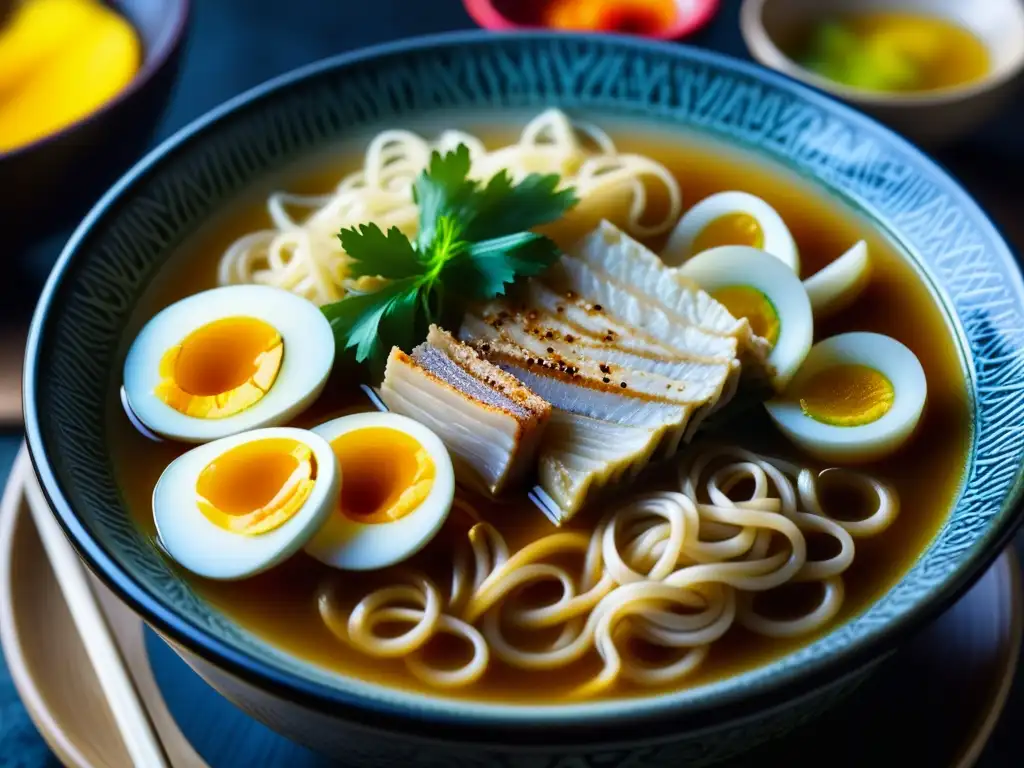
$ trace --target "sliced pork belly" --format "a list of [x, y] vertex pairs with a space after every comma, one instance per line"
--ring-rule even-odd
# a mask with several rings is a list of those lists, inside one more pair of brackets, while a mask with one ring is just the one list
[[603, 221], [576, 245], [570, 253], [599, 272], [636, 293], [657, 303], [689, 324], [723, 335], [740, 336], [743, 332], [743, 321], [733, 317], [723, 305], [716, 301], [693, 281], [666, 266], [656, 254], [607, 221]]
[[604, 335], [594, 335], [589, 331], [581, 330], [562, 320], [562, 313], [552, 315], [541, 309], [525, 308], [516, 302], [502, 299], [493, 301], [478, 309], [473, 317], [499, 330], [505, 338], [542, 357], [554, 355], [564, 360], [587, 360], [605, 365], [601, 370], [612, 375], [619, 368], [657, 374], [685, 383], [692, 377], [723, 376], [728, 374], [730, 363], [723, 360], [681, 356], [655, 342], [649, 344], [623, 345], [618, 341], [625, 337], [605, 329]]
[[445, 442], [460, 478], [469, 477], [492, 494], [497, 494], [533, 468], [539, 443], [550, 416], [551, 406], [516, 378], [478, 356], [473, 350], [436, 326], [431, 326], [426, 342], [415, 348], [411, 356], [394, 347], [390, 355], [379, 395], [390, 410], [410, 417], [430, 427]]
[[574, 515], [597, 490], [632, 479], [650, 462], [659, 439], [656, 430], [615, 424], [557, 410], [552, 415], [539, 461], [538, 474], [540, 485], [557, 505], [557, 509], [549, 510], [556, 524], [563, 523]]
[[[554, 516], [562, 522], [582, 508], [592, 487], [603, 487], [639, 473], [656, 452], [674, 455], [683, 439], [689, 439], [726, 393], [731, 397], [740, 370], [736, 355], [737, 341], [671, 320], [662, 309], [649, 307], [627, 290], [612, 285], [612, 291], [601, 292], [608, 282], [593, 281], [584, 300], [582, 283], [576, 282], [578, 293], [559, 293], [540, 283], [532, 282], [515, 299], [498, 299], [465, 316], [460, 335], [491, 360], [520, 379], [555, 406], [561, 426], [545, 438], [539, 470], [540, 484], [559, 508]], [[630, 309], [613, 320], [600, 301], [621, 299]], [[654, 334], [635, 330], [631, 324], [641, 317], [653, 321]], [[619, 443], [601, 443], [613, 432]]]
[[[607, 313], [601, 305], [595, 305], [577, 297], [571, 300], [537, 280], [529, 280], [522, 292], [521, 304], [532, 309], [546, 313], [547, 318], [555, 318], [559, 324], [552, 326], [563, 333], [574, 333], [599, 339], [618, 348], [649, 357], [681, 357], [680, 351], [658, 341], [641, 330], [621, 323]], [[705, 359], [699, 356], [690, 355], [690, 359]]]
[[[668, 456], [677, 452], [681, 440], [690, 440], [706, 417], [734, 394], [740, 371], [739, 362], [692, 360], [666, 355], [650, 357], [623, 349], [566, 325], [542, 310], [518, 309], [515, 301], [496, 300], [465, 317], [460, 335], [487, 349], [484, 354], [528, 383], [557, 407], [542, 446], [538, 475], [541, 486], [558, 507], [549, 512], [559, 523], [570, 518], [587, 502], [591, 488], [601, 488], [633, 477], [644, 468], [656, 451]], [[635, 392], [649, 398], [694, 406], [688, 413], [667, 413], [664, 408], [646, 402], [639, 406], [623, 400], [622, 381], [640, 382]], [[552, 363], [561, 382], [543, 379]], [[569, 378], [562, 376], [565, 361], [569, 361]]]
[[518, 346], [528, 353], [528, 357], [560, 368], [572, 367], [574, 379], [590, 378], [615, 388], [636, 379], [641, 390], [652, 397], [699, 405], [719, 397], [725, 378], [730, 374], [730, 364], [726, 362], [647, 357], [617, 348], [614, 344], [585, 335], [563, 333], [540, 313], [534, 311], [520, 312], [507, 302], [500, 301], [491, 303], [463, 319], [463, 333], [474, 340], [502, 340]]
[[629, 379], [612, 380], [602, 375], [595, 365], [579, 369], [535, 359], [527, 350], [502, 340], [493, 340], [489, 342], [472, 342], [492, 362], [513, 375], [554, 406], [566, 411], [617, 423], [655, 428], [683, 428], [695, 407], [705, 400], [695, 403], [684, 396], [655, 394], [652, 390], [665, 388], [649, 375], [632, 372]]
[[466, 315], [459, 336], [488, 360], [517, 378], [556, 409], [541, 446], [538, 473], [541, 488], [558, 508], [552, 513], [557, 523], [569, 519], [586, 503], [594, 490], [632, 479], [661, 451], [674, 454], [682, 440], [690, 440], [705, 418], [724, 406], [736, 394], [743, 360], [759, 380], [766, 371], [767, 343], [753, 334], [746, 319], [737, 319], [696, 284], [663, 265], [658, 257], [608, 223], [603, 223], [541, 277], [525, 283], [514, 297], [498, 299]]
[[[477, 310], [472, 319], [479, 335], [495, 334], [493, 328], [500, 329], [502, 337], [542, 357], [552, 352], [563, 358], [578, 357], [604, 364], [600, 369], [613, 377], [620, 368], [658, 374], [674, 380], [685, 381], [696, 378], [724, 376], [724, 383], [718, 395], [696, 410], [687, 429], [686, 440], [691, 439], [703, 419], [728, 404], [736, 394], [742, 370], [738, 359], [706, 358], [672, 349], [607, 317], [600, 305], [596, 309], [582, 300], [570, 301], [536, 280], [530, 282], [516, 299], [498, 299]], [[484, 328], [480, 322], [491, 324], [492, 329]]]
[[627, 326], [636, 328], [646, 335], [682, 354], [708, 359], [731, 360], [737, 357], [739, 347], [737, 338], [716, 334], [682, 322], [651, 300], [639, 296], [619, 285], [573, 256], [563, 255], [545, 275], [545, 282], [553, 288], [562, 292], [568, 301], [583, 300], [591, 305], [601, 306], [603, 311]]
[[[591, 275], [601, 281], [614, 284], [653, 306], [660, 308], [675, 324], [699, 328], [705, 332], [736, 339], [739, 343], [739, 351], [748, 365], [763, 369], [770, 348], [766, 340], [752, 333], [748, 320], [734, 318], [727, 309], [691, 280], [665, 265], [657, 255], [607, 221], [603, 221], [597, 228], [578, 243], [563, 262], [569, 271], [576, 269], [572, 259], [586, 265]], [[581, 289], [581, 294], [590, 299], [590, 293]], [[755, 370], [750, 372], [759, 377], [763, 371]]]

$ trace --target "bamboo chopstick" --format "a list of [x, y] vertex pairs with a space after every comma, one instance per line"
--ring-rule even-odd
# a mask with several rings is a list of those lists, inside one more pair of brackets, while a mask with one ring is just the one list
[[169, 768], [169, 761], [137, 692], [90, 585], [84, 567], [53, 516], [29, 462], [27, 448], [23, 445], [12, 471], [19, 472], [24, 483], [27, 501], [44, 547], [63, 595], [119, 729], [122, 738], [134, 765], [143, 768]]
[[21, 382], [27, 329], [23, 327], [9, 327], [0, 329], [0, 427], [13, 427], [22, 425], [22, 409]]

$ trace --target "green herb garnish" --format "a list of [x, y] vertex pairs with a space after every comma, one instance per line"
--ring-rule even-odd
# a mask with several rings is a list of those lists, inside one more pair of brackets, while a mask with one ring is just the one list
[[338, 349], [354, 349], [356, 362], [369, 362], [378, 370], [393, 345], [406, 350], [425, 337], [428, 324], [459, 318], [469, 303], [503, 294], [507, 285], [518, 277], [537, 275], [551, 265], [559, 253], [556, 245], [547, 237], [527, 230], [557, 220], [578, 201], [572, 189], [557, 190], [559, 176], [531, 174], [515, 185], [504, 169], [485, 184], [469, 179], [470, 158], [467, 146], [461, 145], [443, 156], [434, 151], [427, 169], [417, 178], [412, 192], [419, 209], [419, 233], [413, 242], [394, 226], [386, 234], [373, 222], [339, 232], [342, 247], [353, 261], [350, 268], [353, 277], [378, 276], [391, 281], [377, 292], [350, 296], [321, 308], [333, 327]]

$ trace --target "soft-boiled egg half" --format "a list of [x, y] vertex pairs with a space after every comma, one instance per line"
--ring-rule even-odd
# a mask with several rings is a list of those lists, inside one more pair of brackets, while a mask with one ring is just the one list
[[206, 443], [191, 450], [174, 460], [161, 475], [153, 491], [153, 513], [160, 540], [167, 553], [182, 566], [203, 577], [226, 580], [246, 578], [276, 565], [301, 549], [336, 507], [341, 479], [334, 453], [326, 440], [310, 431], [285, 427], [259, 429]]
[[920, 418], [926, 402], [927, 386], [924, 370], [914, 353], [903, 344], [887, 336], [866, 332], [852, 332], [834, 336], [816, 344], [783, 395], [766, 403], [767, 410], [779, 428], [789, 439], [812, 455], [828, 461], [850, 463], [876, 460], [897, 450], [910, 437]]
[[360, 413], [341, 417], [315, 427], [313, 431], [330, 444], [344, 478], [339, 501], [320, 529], [306, 546], [306, 552], [327, 565], [344, 570], [370, 570], [394, 564], [415, 554], [438, 532], [446, 519], [454, 500], [455, 480], [451, 459], [441, 439], [427, 427], [407, 417], [391, 413]]
[[842, 255], [807, 279], [803, 281], [816, 319], [823, 319], [839, 312], [851, 305], [871, 280], [871, 264], [867, 243], [861, 239]]
[[711, 195], [700, 201], [683, 215], [672, 232], [662, 254], [662, 261], [671, 266], [676, 266], [707, 250], [727, 245], [742, 245], [760, 249], [772, 255], [788, 266], [797, 275], [800, 271], [800, 261], [797, 247], [793, 237], [780, 215], [766, 202], [760, 198], [742, 191], [728, 191]]
[[799, 368], [810, 350], [813, 338], [813, 317], [807, 293], [796, 274], [782, 262], [759, 249], [747, 246], [722, 246], [704, 251], [681, 266], [679, 272], [695, 281], [700, 287], [725, 306], [734, 317], [747, 319], [753, 332], [767, 341], [771, 348], [767, 361], [773, 371], [772, 384], [780, 392]]
[[281, 425], [300, 413], [314, 401], [325, 384], [334, 362], [335, 344], [330, 323], [314, 304], [288, 291], [264, 286], [241, 285], [216, 288], [193, 295], [162, 310], [145, 325], [130, 347], [124, 366], [123, 385], [128, 406], [144, 426], [161, 436], [188, 442], [203, 442], [265, 426]]

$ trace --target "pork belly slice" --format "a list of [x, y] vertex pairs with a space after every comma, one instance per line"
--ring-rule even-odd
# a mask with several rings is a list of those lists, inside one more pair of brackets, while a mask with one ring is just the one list
[[753, 333], [747, 320], [734, 318], [723, 305], [701, 289], [697, 283], [664, 264], [657, 255], [607, 221], [603, 222], [570, 250], [569, 257], [586, 265], [599, 280], [614, 284], [662, 310], [676, 323], [702, 329], [706, 332], [737, 339], [739, 352], [746, 362], [759, 369], [750, 373], [761, 376], [766, 368], [765, 359], [770, 351], [769, 342]]
[[[540, 452], [537, 476], [539, 484], [555, 506], [544, 504], [545, 512], [556, 525], [562, 525], [574, 516], [601, 491], [621, 487], [633, 481], [657, 456], [659, 447], [664, 444], [665, 429], [661, 428], [630, 426], [592, 418], [554, 408]], [[705, 405], [693, 412], [683, 438], [689, 441], [704, 419], [733, 398], [739, 378], [739, 366], [737, 362], [718, 403]], [[667, 455], [676, 452], [672, 447]]]
[[724, 306], [715, 300], [694, 281], [664, 264], [658, 255], [609, 222], [604, 220], [572, 248], [570, 253], [597, 271], [638, 294], [651, 299], [687, 323], [721, 335], [740, 336], [743, 332], [743, 321], [732, 316]]
[[713, 357], [709, 358], [694, 354], [685, 354], [676, 349], [658, 341], [638, 328], [622, 324], [601, 307], [576, 297], [571, 300], [538, 280], [530, 279], [521, 291], [520, 302], [523, 306], [546, 314], [547, 318], [556, 318], [551, 327], [564, 333], [585, 335], [610, 343], [616, 347], [640, 355], [652, 357], [686, 357], [690, 359], [720, 359]]
[[[710, 401], [705, 392], [696, 397], [668, 386], [664, 377], [633, 371], [614, 380], [604, 375], [595, 364], [584, 364], [579, 368], [538, 359], [525, 349], [499, 338], [488, 341], [473, 341], [472, 345], [486, 355], [489, 360], [513, 375], [555, 407], [568, 412], [614, 423], [657, 430], [657, 436], [666, 453], [677, 451], [693, 414]], [[706, 387], [710, 391], [720, 386], [720, 382], [709, 382]]]
[[506, 329], [496, 328], [472, 316], [466, 316], [459, 335], [489, 361], [508, 371], [555, 407], [572, 412], [585, 413], [549, 399], [540, 391], [566, 392], [579, 390], [578, 396], [593, 399], [593, 405], [582, 404], [582, 408], [595, 411], [594, 418], [631, 423], [623, 414], [640, 413], [673, 413], [671, 406], [697, 407], [716, 400], [723, 387], [727, 370], [701, 369], [686, 380], [674, 380], [658, 374], [611, 366], [581, 358], [565, 358], [555, 354], [540, 354], [522, 346], [506, 335]]
[[379, 396], [390, 410], [410, 417], [432, 429], [448, 448], [459, 477], [495, 495], [524, 476], [533, 468], [539, 444], [550, 416], [551, 406], [513, 376], [481, 358], [470, 348], [435, 326], [431, 326], [427, 340], [414, 349], [411, 356], [396, 348], [391, 350]]
[[547, 321], [544, 315], [534, 311], [518, 312], [507, 302], [495, 301], [464, 318], [461, 334], [475, 340], [500, 340], [516, 345], [529, 353], [529, 358], [560, 368], [569, 367], [573, 369], [573, 378], [588, 378], [620, 388], [623, 381], [628, 382], [636, 374], [640, 374], [644, 392], [654, 397], [696, 404], [717, 400], [730, 369], [729, 362], [709, 362], [672, 358], [648, 357], [624, 350], [594, 337], [565, 333]]
[[[726, 406], [736, 393], [742, 369], [738, 360], [710, 360], [676, 352], [654, 341], [629, 348], [619, 342], [623, 338], [609, 332], [600, 338], [561, 319], [569, 313], [566, 303], [557, 303], [557, 295], [539, 284], [530, 287], [520, 300], [497, 299], [479, 308], [464, 320], [464, 329], [481, 338], [500, 338], [520, 346], [542, 359], [554, 356], [558, 359], [581, 359], [597, 362], [601, 371], [613, 379], [622, 369], [659, 374], [677, 383], [672, 386], [691, 386], [694, 380], [721, 379], [723, 385], [704, 405], [695, 410], [686, 431], [685, 440], [691, 440], [704, 418]], [[542, 296], [546, 291], [564, 311], [551, 315], [544, 309], [534, 309], [537, 303], [527, 301], [531, 298]]]
[[546, 310], [524, 309], [521, 303], [499, 298], [473, 311], [473, 319], [489, 324], [500, 331], [506, 338], [543, 357], [553, 355], [562, 359], [585, 359], [605, 365], [605, 373], [621, 368], [659, 374], [671, 379], [685, 380], [695, 373], [726, 374], [731, 361], [720, 359], [681, 355], [655, 342], [638, 344], [619, 343], [627, 337], [606, 331], [601, 335], [595, 335], [586, 330], [580, 330], [562, 319], [562, 313], [551, 315]]
[[549, 511], [557, 525], [564, 523], [577, 513], [595, 493], [605, 488], [629, 482], [649, 464], [660, 440], [658, 430], [611, 423], [554, 409], [539, 460], [538, 482], [558, 507]]
[[709, 359], [730, 360], [738, 356], [739, 343], [735, 337], [716, 334], [686, 323], [671, 315], [655, 302], [630, 291], [575, 257], [563, 254], [544, 276], [544, 281], [553, 289], [561, 293], [569, 301], [584, 300], [590, 305], [601, 306], [603, 311], [627, 327], [631, 327], [680, 353]]

